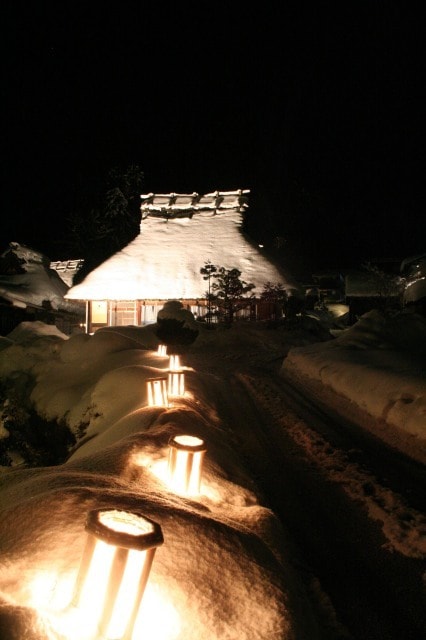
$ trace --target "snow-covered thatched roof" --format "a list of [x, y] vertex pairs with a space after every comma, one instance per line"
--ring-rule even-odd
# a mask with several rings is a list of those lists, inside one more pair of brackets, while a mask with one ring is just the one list
[[163, 194], [157, 194], [151, 193], [141, 196], [142, 203], [141, 204], [142, 217], [146, 217], [146, 215], [168, 215], [175, 216], [181, 213], [187, 214], [202, 211], [212, 211], [216, 212], [228, 209], [235, 209], [242, 211], [248, 207], [248, 198], [249, 190], [240, 190], [233, 191], [217, 191], [201, 195], [196, 192], [189, 194], [179, 194], [175, 193]]
[[271, 263], [257, 246], [253, 245], [242, 233], [243, 211], [247, 206], [247, 189], [229, 192], [216, 192], [202, 196], [180, 194], [149, 194], [142, 197], [142, 217], [139, 234], [133, 241], [94, 270], [81, 282], [68, 291], [66, 298], [81, 300], [145, 300], [192, 299], [204, 298], [208, 286], [199, 270], [209, 261], [218, 267], [235, 268], [241, 272], [241, 279], [256, 286], [255, 293], [261, 293], [265, 282], [280, 283], [287, 289], [298, 289], [294, 281]]
[[29, 308], [41, 309], [50, 306], [52, 310], [74, 313], [82, 313], [82, 307], [77, 303], [65, 300], [64, 296], [69, 287], [54, 269], [50, 268], [50, 261], [48, 257], [36, 250], [16, 242], [10, 242], [8, 248], [0, 255], [0, 298], [12, 306], [24, 309]]

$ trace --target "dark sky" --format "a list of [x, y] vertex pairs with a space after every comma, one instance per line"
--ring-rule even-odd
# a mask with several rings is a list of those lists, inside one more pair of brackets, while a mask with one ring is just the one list
[[145, 172], [145, 191], [204, 191], [250, 188], [249, 229], [256, 239], [270, 244], [278, 237], [283, 239], [282, 256], [313, 267], [344, 266], [372, 258], [399, 259], [425, 251], [426, 221], [423, 192], [424, 118], [424, 23], [409, 3], [376, 1], [266, 3], [226, 2], [135, 2], [117, 1], [29, 2], [6, 0], [1, 9], [2, 82], [1, 99], [3, 134], [1, 251], [13, 240], [35, 247], [55, 260], [74, 256], [59, 255], [58, 235], [66, 234], [66, 220], [83, 191], [96, 186], [98, 177], [113, 167], [138, 163]]

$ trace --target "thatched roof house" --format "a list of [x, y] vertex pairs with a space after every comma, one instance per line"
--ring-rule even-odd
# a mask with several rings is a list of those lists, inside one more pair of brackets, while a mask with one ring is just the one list
[[82, 282], [70, 288], [66, 295], [68, 299], [86, 301], [87, 312], [86, 316], [88, 333], [102, 326], [131, 325], [140, 325], [156, 321], [157, 314], [167, 300], [175, 299], [180, 301], [197, 316], [201, 316], [206, 312], [205, 303], [207, 285], [199, 271], [209, 261], [216, 266], [240, 270], [242, 280], [256, 285], [256, 292], [260, 294], [266, 282], [279, 283], [290, 290], [298, 287], [294, 282], [263, 255], [260, 248], [252, 244], [242, 233], [243, 213], [248, 206], [248, 189], [224, 192], [218, 191], [203, 195], [193, 194], [142, 194], [140, 234], [124, 248], [88, 274]]
[[[20, 322], [39, 321], [55, 325], [65, 333], [70, 333], [75, 326], [79, 326], [84, 321], [84, 306], [81, 302], [64, 299], [69, 286], [52, 265], [48, 257], [33, 248], [14, 242], [10, 242], [8, 247], [0, 256], [0, 335], [8, 335]], [[67, 261], [74, 265], [73, 272], [82, 261]]]

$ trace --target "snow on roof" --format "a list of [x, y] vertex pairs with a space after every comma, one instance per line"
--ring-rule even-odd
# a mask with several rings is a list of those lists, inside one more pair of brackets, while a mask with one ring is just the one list
[[[379, 297], [384, 295], [383, 284], [374, 274], [367, 271], [354, 271], [347, 274], [345, 278], [345, 293], [346, 297]], [[395, 290], [386, 294], [389, 296], [397, 296], [400, 294], [396, 286]]]
[[401, 268], [401, 272], [406, 280], [406, 285], [404, 293], [404, 303], [412, 303], [426, 298], [426, 254], [420, 254], [420, 255], [409, 257], [402, 261]]
[[157, 213], [164, 214], [166, 213], [171, 214], [183, 211], [187, 211], [193, 213], [204, 210], [209, 210], [220, 211], [228, 209], [235, 209], [242, 210], [248, 206], [248, 202], [247, 198], [249, 190], [240, 189], [233, 191], [217, 191], [201, 195], [196, 192], [189, 194], [179, 194], [173, 193], [165, 194], [157, 194], [151, 193], [141, 195], [142, 202], [141, 205], [142, 216]]
[[6, 259], [14, 256], [17, 262], [24, 266], [25, 271], [29, 271], [38, 270], [40, 264], [46, 266], [49, 262], [49, 259], [40, 252], [30, 247], [14, 242], [10, 242], [8, 248], [1, 254], [1, 258]]
[[74, 277], [77, 273], [82, 267], [84, 263], [84, 259], [75, 259], [77, 260], [55, 261], [50, 262], [50, 268], [58, 273], [58, 274], [68, 287], [72, 286]]
[[199, 210], [196, 215], [181, 217], [163, 217], [147, 215], [141, 222], [139, 235], [128, 245], [86, 276], [86, 278], [67, 292], [66, 298], [81, 300], [156, 300], [205, 298], [207, 285], [199, 270], [209, 261], [218, 267], [240, 269], [242, 281], [254, 283], [259, 294], [266, 282], [282, 283], [285, 288], [297, 289], [298, 285], [287, 275], [277, 268], [263, 255], [258, 247], [252, 245], [241, 232], [242, 212], [235, 207], [237, 192], [221, 192], [226, 206], [232, 201], [235, 205], [216, 216], [215, 211]]
[[15, 273], [0, 274], [0, 297], [17, 307], [22, 308], [30, 307], [41, 308], [48, 301], [53, 309], [71, 312], [82, 312], [77, 305], [64, 299], [64, 295], [69, 288], [55, 271], [49, 268], [49, 259], [40, 252], [15, 242], [11, 242], [8, 249], [1, 255], [3, 259], [9, 258], [15, 260], [15, 264], [20, 266]]
[[404, 304], [420, 301], [422, 299], [426, 298], [426, 276], [422, 276], [408, 283], [405, 289], [404, 294]]
[[422, 269], [426, 273], [426, 253], [408, 257], [403, 260], [401, 264], [401, 272], [405, 272], [408, 269]]

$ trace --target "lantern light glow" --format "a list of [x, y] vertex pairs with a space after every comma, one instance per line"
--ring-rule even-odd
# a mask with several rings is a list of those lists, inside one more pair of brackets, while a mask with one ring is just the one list
[[114, 509], [100, 509], [89, 512], [86, 524], [87, 538], [74, 590], [72, 605], [82, 613], [93, 634], [105, 640], [130, 640], [150, 571], [156, 548], [164, 542], [160, 526], [142, 515]]
[[170, 371], [180, 371], [181, 369], [180, 360], [180, 356], [178, 355], [170, 355], [169, 367]]
[[168, 373], [168, 396], [183, 396], [185, 392], [185, 376], [184, 372], [172, 372], [172, 371]]
[[203, 440], [197, 437], [188, 435], [177, 435], [169, 440], [169, 452], [168, 469], [169, 483], [172, 489], [178, 493], [194, 496], [200, 494], [200, 487], [203, 461], [206, 450], [205, 445]]
[[147, 383], [148, 405], [151, 406], [168, 406], [167, 382], [167, 378], [151, 378], [146, 381]]
[[164, 357], [167, 355], [167, 346], [162, 344], [161, 343], [158, 347], [157, 354]]

